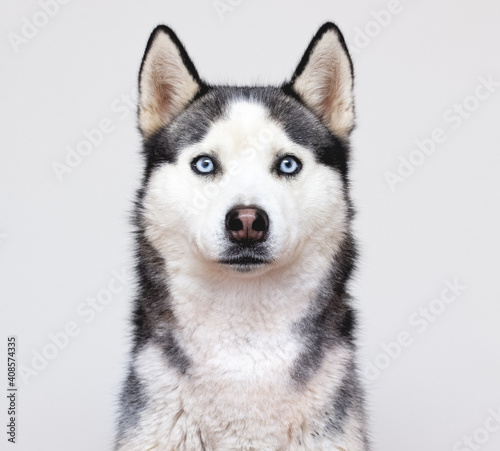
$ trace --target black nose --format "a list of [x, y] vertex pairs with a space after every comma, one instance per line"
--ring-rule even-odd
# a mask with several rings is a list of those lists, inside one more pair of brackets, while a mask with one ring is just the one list
[[241, 242], [256, 242], [265, 240], [269, 226], [269, 221], [268, 216], [265, 211], [254, 207], [240, 206], [242, 207], [236, 207], [229, 211], [226, 217], [226, 228], [234, 240]]

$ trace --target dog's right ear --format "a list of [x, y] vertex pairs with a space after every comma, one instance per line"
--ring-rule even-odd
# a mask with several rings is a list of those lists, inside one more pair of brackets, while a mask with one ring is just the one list
[[180, 41], [172, 30], [164, 25], [160, 25], [151, 33], [141, 65], [139, 80], [139, 127], [144, 137], [149, 137], [169, 122], [187, 106], [204, 87], [193, 64]]

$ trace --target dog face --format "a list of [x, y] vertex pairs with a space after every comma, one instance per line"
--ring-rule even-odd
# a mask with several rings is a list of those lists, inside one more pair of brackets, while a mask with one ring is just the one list
[[171, 266], [193, 271], [222, 271], [253, 276], [270, 270], [306, 261], [308, 256], [321, 255], [328, 259], [334, 256], [346, 234], [349, 210], [346, 192], [348, 137], [353, 127], [352, 66], [340, 33], [332, 23], [322, 27], [311, 43], [290, 82], [278, 88], [212, 87], [202, 82], [184, 49], [172, 31], [165, 27], [158, 27], [150, 38], [141, 69], [140, 88], [139, 125], [144, 138], [147, 165], [141, 215], [146, 236]]

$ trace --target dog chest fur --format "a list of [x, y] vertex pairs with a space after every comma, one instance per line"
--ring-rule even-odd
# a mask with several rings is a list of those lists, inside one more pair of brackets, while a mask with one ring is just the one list
[[[148, 407], [141, 415], [145, 424], [139, 443], [134, 447], [125, 449], [204, 450], [334, 450], [334, 441], [326, 438], [323, 444], [313, 437], [315, 429], [324, 426], [325, 419], [320, 415], [328, 409], [325, 400], [332, 398], [334, 388], [339, 385], [347, 353], [340, 348], [325, 361], [325, 366], [306, 387], [300, 388], [294, 386], [287, 373], [289, 369], [278, 355], [254, 351], [257, 356], [253, 362], [243, 361], [240, 366], [228, 364], [228, 352], [221, 352], [206, 368], [193, 371], [189, 378], [181, 377], [165, 364], [161, 348], [149, 347], [138, 356], [135, 364], [142, 380], [147, 382], [147, 395], [151, 401], [151, 411]], [[266, 377], [258, 376], [259, 371], [265, 371]], [[154, 415], [161, 411], [169, 414]], [[266, 371], [272, 368], [272, 373]]]
[[193, 365], [187, 376], [181, 375], [168, 365], [161, 347], [150, 345], [138, 354], [134, 364], [140, 379], [144, 384], [149, 406], [141, 414], [141, 419], [144, 423], [137, 448], [129, 449], [150, 449], [179, 450], [306, 450], [335, 449], [333, 439], [324, 439], [324, 445], [314, 436], [315, 430], [322, 430], [327, 422], [324, 414], [328, 411], [335, 393], [341, 383], [348, 358], [348, 352], [341, 348], [333, 350], [307, 386], [298, 386], [290, 377], [291, 369], [299, 347], [290, 345], [290, 336], [276, 337], [266, 343], [252, 342], [252, 338], [234, 338], [229, 340], [229, 331], [227, 341], [223, 339], [210, 351], [210, 339], [197, 349], [192, 348]]
[[[133, 439], [125, 449], [204, 450], [341, 450], [341, 443], [330, 438], [318, 436], [316, 432], [324, 430], [334, 397], [342, 383], [351, 358], [350, 350], [340, 346], [329, 349], [320, 366], [305, 384], [292, 379], [294, 366], [304, 349], [305, 344], [294, 326], [307, 314], [325, 271], [299, 279], [297, 274], [271, 274], [258, 285], [250, 279], [244, 283], [238, 280], [238, 288], [231, 286], [231, 281], [223, 290], [218, 283], [210, 283], [210, 273], [200, 280], [187, 275], [169, 276], [173, 314], [178, 318], [176, 344], [185, 351], [190, 364], [185, 375], [169, 364], [161, 344], [149, 344], [136, 355], [133, 366], [146, 392], [147, 406], [141, 413], [138, 427], [142, 432], [136, 445]], [[283, 284], [276, 287], [276, 280], [282, 280]], [[269, 299], [269, 293], [276, 293], [273, 298]]]

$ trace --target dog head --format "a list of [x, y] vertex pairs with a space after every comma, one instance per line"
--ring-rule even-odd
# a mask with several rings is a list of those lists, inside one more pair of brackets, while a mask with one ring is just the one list
[[144, 139], [146, 171], [140, 198], [140, 221], [147, 238], [167, 262], [190, 271], [222, 271], [253, 276], [270, 270], [305, 261], [313, 255], [331, 259], [338, 250], [348, 231], [349, 203], [346, 191], [348, 150], [348, 139], [354, 125], [353, 84], [352, 64], [342, 35], [335, 25], [327, 22], [318, 32], [311, 42], [290, 81], [279, 87], [233, 87], [208, 85], [199, 76], [184, 48], [172, 30], [164, 26], [157, 27], [150, 37], [140, 70], [139, 127]]

